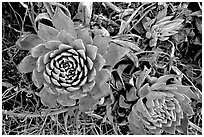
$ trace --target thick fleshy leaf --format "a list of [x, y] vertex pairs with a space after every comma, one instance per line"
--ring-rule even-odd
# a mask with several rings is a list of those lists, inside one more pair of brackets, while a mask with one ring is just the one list
[[123, 108], [130, 108], [131, 104], [129, 104], [125, 103], [125, 99], [124, 96], [120, 95], [119, 100], [119, 106]]
[[136, 135], [144, 135], [145, 133], [145, 132], [142, 122], [137, 115], [137, 114], [132, 111], [131, 112], [128, 117], [128, 122], [129, 122], [128, 126], [132, 132]]
[[138, 94], [140, 97], [144, 97], [151, 92], [149, 88], [149, 83], [147, 83], [139, 89]]
[[76, 31], [77, 35], [78, 40], [79, 39], [82, 39], [84, 44], [85, 45], [94, 43], [93, 42], [93, 41], [90, 35], [88, 28], [83, 28], [85, 29], [80, 29]]
[[101, 56], [103, 55], [98, 54], [97, 53], [96, 58], [94, 61], [94, 68], [98, 71], [100, 71], [105, 64], [106, 60]]
[[135, 85], [137, 88], [138, 90], [144, 82], [148, 75], [151, 71], [151, 67], [149, 70], [145, 65], [143, 70], [139, 75], [139, 76], [136, 81]]
[[126, 93], [126, 100], [129, 101], [133, 101], [137, 99], [138, 97], [136, 95], [136, 88], [135, 87], [131, 87], [129, 91], [127, 92]]
[[43, 58], [43, 56], [40, 56], [37, 61], [36, 64], [36, 70], [39, 72], [41, 72], [45, 70], [45, 65], [43, 61], [44, 56]]
[[84, 97], [79, 100], [79, 110], [83, 112], [89, 111], [97, 101], [98, 100], [95, 100], [90, 94], [86, 94], [88, 95]]
[[33, 58], [30, 54], [29, 56], [26, 56], [21, 62], [18, 66], [18, 70], [22, 73], [26, 73], [31, 72], [36, 68], [36, 64], [37, 58]]
[[183, 119], [181, 119], [181, 124], [175, 128], [186, 135], [188, 135], [188, 124], [189, 120], [188, 122], [188, 117], [185, 112], [184, 114], [183, 112]]
[[17, 41], [17, 45], [18, 45], [24, 49], [27, 50], [29, 50], [34, 47], [40, 44], [45, 43], [45, 41], [37, 35], [35, 34], [29, 34], [27, 35], [26, 35], [22, 37]]
[[194, 115], [194, 113], [192, 107], [191, 108], [190, 104], [185, 104], [181, 102], [179, 102], [180, 105], [183, 111], [184, 112], [189, 116]]
[[172, 124], [170, 127], [167, 127], [163, 126], [163, 130], [167, 132], [167, 133], [174, 134], [175, 134], [175, 125]]
[[41, 72], [39, 72], [35, 69], [32, 74], [32, 81], [34, 82], [35, 86], [39, 88], [43, 85], [44, 81], [45, 81], [43, 77], [43, 73]]
[[166, 83], [169, 79], [173, 78], [174, 79], [178, 77], [177, 75], [170, 74], [168, 75], [164, 75], [160, 77], [157, 79], [157, 83]]
[[96, 56], [98, 48], [96, 46], [88, 44], [89, 45], [85, 45], [86, 49], [86, 54], [89, 58], [90, 56], [90, 59], [95, 60], [96, 58]]
[[68, 16], [64, 14], [60, 8], [57, 8], [52, 19], [53, 23], [53, 24], [58, 30], [59, 31], [64, 30], [70, 35], [74, 38], [76, 39], [76, 35], [74, 27], [74, 23], [72, 21]]
[[42, 104], [51, 108], [54, 108], [57, 104], [56, 99], [57, 101], [57, 95], [56, 94], [52, 94], [48, 92], [46, 87], [45, 87], [40, 91], [39, 95], [41, 99], [41, 102], [44, 103]]
[[40, 44], [38, 45], [33, 48], [32, 48], [30, 52], [31, 52], [31, 56], [35, 58], [38, 57], [42, 56], [49, 52], [50, 50], [46, 48], [45, 44]]
[[63, 106], [72, 106], [76, 105], [76, 100], [70, 99], [68, 95], [66, 94], [58, 94], [57, 102]]
[[75, 41], [74, 39], [73, 45], [74, 49], [79, 50], [85, 50], [85, 47], [83, 42], [82, 39], [76, 39]]
[[135, 105], [134, 105], [132, 109], [134, 110], [132, 111], [136, 111], [137, 113], [137, 111], [142, 113], [144, 117], [148, 118], [146, 119], [151, 119], [151, 115], [149, 113], [147, 109], [144, 105], [144, 104], [141, 97]]
[[48, 20], [51, 22], [51, 20], [48, 14], [46, 13], [41, 13], [37, 15], [34, 21], [34, 24], [37, 25], [36, 23], [41, 20], [43, 19]]
[[104, 84], [100, 86], [97, 84], [96, 83], [95, 88], [94, 86], [90, 92], [89, 92], [94, 99], [96, 99], [96, 100], [101, 98], [109, 94], [110, 92], [110, 86], [106, 83], [104, 83]]
[[71, 35], [66, 32], [67, 31], [62, 30], [62, 32], [61, 30], [57, 37], [59, 41], [60, 41], [64, 44], [66, 44], [72, 46], [73, 44], [74, 39]]
[[103, 56], [106, 61], [106, 65], [114, 66], [121, 58], [129, 52], [129, 49], [127, 48], [122, 47], [114, 43], [110, 43], [109, 46], [107, 53]]
[[42, 38], [47, 41], [52, 40], [56, 40], [57, 38], [57, 34], [58, 36], [59, 31], [52, 27], [45, 25], [41, 23], [39, 23], [38, 29], [39, 27], [38, 35]]
[[107, 117], [110, 122], [113, 123], [113, 116], [111, 112], [112, 112], [111, 107], [109, 107], [106, 112]]
[[105, 83], [108, 79], [109, 77], [110, 79], [110, 75], [108, 70], [104, 69], [101, 70], [96, 73], [96, 75], [95, 79], [97, 84], [101, 85]]
[[95, 45], [98, 49], [98, 53], [102, 55], [102, 56], [106, 53], [109, 46], [109, 43], [111, 39], [110, 37], [104, 37], [97, 35], [98, 36], [94, 37], [93, 41], [93, 45]]
[[46, 42], [45, 45], [47, 49], [54, 50], [58, 49], [59, 45], [63, 43], [62, 42], [57, 40], [53, 40]]

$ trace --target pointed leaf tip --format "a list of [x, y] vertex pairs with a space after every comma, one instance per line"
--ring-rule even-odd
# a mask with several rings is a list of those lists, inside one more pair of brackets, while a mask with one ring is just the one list
[[52, 19], [54, 25], [58, 30], [59, 31], [64, 30], [69, 34], [73, 36], [75, 39], [76, 37], [76, 32], [75, 34], [74, 24], [72, 20], [66, 15], [64, 14], [60, 8], [57, 8], [54, 15]]

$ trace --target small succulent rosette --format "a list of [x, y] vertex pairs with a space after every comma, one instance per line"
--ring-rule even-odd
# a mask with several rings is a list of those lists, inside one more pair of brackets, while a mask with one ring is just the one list
[[175, 134], [175, 130], [177, 129], [185, 134], [187, 132], [188, 122], [188, 116], [194, 115], [194, 113], [190, 105], [190, 98], [198, 99], [189, 86], [185, 86], [181, 84], [180, 80], [178, 80], [176, 75], [164, 75], [157, 79], [153, 78], [150, 82], [142, 86], [138, 92], [140, 98], [136, 104], [132, 108], [132, 110], [128, 118], [129, 123], [131, 128], [135, 128], [132, 130], [139, 134], [144, 134], [146, 130], [152, 133], [159, 134], [164, 131], [169, 132], [167, 133]]
[[18, 41], [20, 46], [25, 49], [30, 50], [30, 54], [23, 59], [19, 66], [19, 71], [25, 73], [32, 72], [32, 79], [35, 85], [39, 88], [43, 86], [42, 90], [39, 93], [39, 95], [43, 104], [50, 107], [56, 107], [57, 102], [64, 106], [72, 106], [76, 105], [76, 100], [81, 99], [83, 103], [92, 100], [92, 103], [98, 99], [106, 95], [109, 91], [109, 86], [106, 82], [109, 77], [109, 73], [108, 70], [102, 68], [106, 61], [103, 57], [98, 51], [97, 45], [93, 42], [91, 37], [87, 28], [79, 29], [76, 30], [72, 21], [68, 16], [63, 13], [61, 9], [57, 8], [54, 15], [50, 20], [53, 25], [53, 27], [40, 23], [38, 25], [38, 34], [30, 34], [24, 37]]

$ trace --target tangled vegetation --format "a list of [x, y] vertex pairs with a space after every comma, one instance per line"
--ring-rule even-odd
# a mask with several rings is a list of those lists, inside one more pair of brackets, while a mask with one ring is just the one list
[[150, 3], [144, 2], [51, 2], [2, 2], [2, 107], [2, 134], [7, 135], [61, 135], [65, 134], [72, 135], [130, 135], [134, 134], [167, 135], [179, 134], [202, 135], [202, 130], [202, 8], [201, 2], [154, 2]]

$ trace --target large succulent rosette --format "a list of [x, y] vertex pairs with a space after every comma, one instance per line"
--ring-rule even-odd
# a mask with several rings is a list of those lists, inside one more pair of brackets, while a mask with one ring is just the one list
[[38, 35], [30, 34], [20, 40], [19, 41], [20, 46], [26, 49], [30, 50], [30, 54], [24, 58], [19, 66], [19, 70], [25, 73], [32, 72], [32, 79], [35, 85], [39, 88], [43, 86], [43, 89], [40, 91], [39, 95], [43, 104], [50, 107], [56, 107], [57, 102], [64, 106], [72, 106], [76, 105], [76, 100], [80, 98], [83, 104], [85, 99], [89, 104], [93, 104], [97, 99], [99, 99], [108, 93], [109, 87], [106, 81], [109, 76], [108, 70], [102, 68], [106, 61], [101, 54], [99, 54], [97, 46], [89, 34], [89, 32], [87, 28], [75, 30], [74, 25], [71, 19], [67, 16], [59, 9], [56, 9], [54, 16], [50, 20], [54, 27], [39, 23], [38, 28]]
[[192, 91], [189, 86], [184, 86], [176, 75], [165, 75], [158, 78], [159, 79], [154, 78], [150, 78], [148, 83], [147, 83], [140, 88], [138, 92], [139, 97], [140, 97], [136, 104], [132, 108], [132, 110], [128, 118], [130, 126], [136, 133], [141, 134], [145, 134], [145, 128], [148, 132], [159, 134], [164, 131], [169, 133], [174, 134], [176, 129], [177, 129], [185, 133], [187, 132], [188, 123], [187, 122], [188, 116], [193, 115], [194, 113], [190, 105], [191, 100], [189, 99], [192, 98], [197, 99], [197, 97]]

